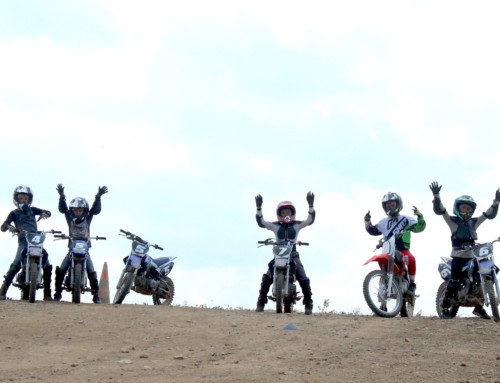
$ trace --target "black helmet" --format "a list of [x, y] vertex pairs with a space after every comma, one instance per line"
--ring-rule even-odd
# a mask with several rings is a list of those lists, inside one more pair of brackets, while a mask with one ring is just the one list
[[[75, 197], [77, 198], [72, 199], [69, 205], [69, 214], [71, 218], [74, 223], [80, 223], [84, 221], [87, 217], [89, 212], [89, 207], [88, 203], [85, 199], [80, 197]], [[84, 209], [83, 214], [79, 216], [75, 216], [73, 210], [75, 208], [82, 208]]]
[[[395, 217], [402, 209], [403, 207], [403, 203], [401, 197], [396, 193], [392, 192], [388, 192], [383, 196], [382, 203], [382, 207], [384, 210], [387, 216], [391, 217]], [[389, 209], [386, 207], [386, 203], [390, 201], [396, 201], [397, 204], [395, 209]]]
[[[472, 197], [471, 197], [467, 195], [461, 195], [455, 199], [453, 207], [453, 211], [455, 215], [465, 221], [466, 221], [471, 218], [474, 213], [475, 210], [477, 205]], [[469, 205], [472, 209], [473, 210], [469, 213], [461, 213], [459, 207], [459, 206], [463, 204]]]
[[24, 194], [28, 196], [29, 200], [26, 204], [30, 207], [33, 200], [33, 193], [30, 187], [28, 186], [21, 185], [21, 186], [16, 187], [13, 193], [13, 202], [16, 207], [20, 209], [25, 205], [23, 203], [19, 203], [18, 198], [19, 194]]

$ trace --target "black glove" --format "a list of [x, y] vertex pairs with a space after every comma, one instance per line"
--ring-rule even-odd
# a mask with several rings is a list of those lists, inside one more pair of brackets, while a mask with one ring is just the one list
[[431, 190], [434, 195], [439, 194], [442, 186], [441, 186], [436, 182], [432, 182], [429, 186]]
[[413, 210], [414, 214], [418, 217], [422, 217], [423, 216], [422, 214], [417, 207], [413, 206]]
[[496, 193], [495, 194], [495, 201], [500, 202], [500, 189], [497, 189]]
[[64, 186], [63, 188], [62, 184], [58, 184], [56, 189], [58, 192], [60, 196], [60, 197], [64, 197], [65, 196], [64, 193]]
[[0, 228], [1, 231], [4, 232], [8, 230], [8, 226], [10, 226], [6, 223], [3, 223]]
[[369, 210], [364, 217], [364, 221], [369, 222], [371, 221], [371, 217], [370, 212]]
[[97, 196], [100, 197], [104, 194], [106, 194], [108, 192], [108, 188], [105, 186], [101, 186], [103, 187], [99, 187], [98, 190]]
[[1, 231], [4, 232], [8, 230], [10, 233], [14, 233], [16, 232], [16, 228], [10, 224], [4, 223], [1, 227]]
[[260, 195], [255, 196], [256, 205], [257, 209], [261, 209], [263, 201], [263, 197], [259, 194]]
[[309, 207], [313, 207], [314, 203], [314, 193], [312, 193], [311, 191], [307, 193], [307, 197], [306, 198], [309, 205]]
[[50, 217], [51, 215], [50, 211], [44, 210], [40, 216], [41, 219], [46, 219]]

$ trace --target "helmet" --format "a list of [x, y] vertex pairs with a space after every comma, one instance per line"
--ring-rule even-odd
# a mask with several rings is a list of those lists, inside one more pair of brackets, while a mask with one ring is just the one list
[[13, 201], [14, 205], [20, 209], [24, 206], [24, 203], [19, 203], [18, 198], [19, 194], [24, 194], [28, 196], [29, 200], [26, 204], [30, 207], [33, 200], [33, 193], [30, 187], [22, 185], [17, 187], [16, 187], [13, 193]]
[[[472, 197], [471, 197], [467, 195], [461, 195], [455, 199], [453, 207], [453, 211], [456, 216], [466, 221], [471, 218], [474, 213], [475, 210], [477, 205]], [[465, 204], [470, 206], [472, 209], [472, 211], [468, 213], [461, 213], [459, 207], [461, 204]]]
[[[388, 192], [383, 196], [382, 203], [382, 207], [384, 210], [387, 216], [392, 217], [394, 217], [402, 210], [403, 206], [403, 202], [400, 196], [396, 193], [392, 192]], [[386, 208], [386, 203], [390, 201], [396, 201], [397, 204], [395, 208], [391, 209]]]
[[[85, 199], [80, 197], [75, 197], [77, 198], [72, 199], [69, 205], [69, 214], [71, 218], [74, 223], [79, 223], [83, 222], [86, 218], [89, 212], [89, 207], [88, 203]], [[84, 209], [83, 214], [79, 216], [75, 216], [73, 210], [75, 208], [82, 208]]]
[[[283, 201], [278, 204], [276, 211], [277, 217], [279, 222], [288, 223], [293, 223], [295, 219], [296, 211], [296, 210], [292, 202], [288, 201]], [[280, 212], [284, 209], [290, 209], [291, 211], [291, 216], [282, 217]]]

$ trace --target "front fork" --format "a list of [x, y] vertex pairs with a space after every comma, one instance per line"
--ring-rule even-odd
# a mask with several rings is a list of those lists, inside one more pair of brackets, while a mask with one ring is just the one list
[[[285, 274], [285, 279], [283, 287], [282, 296], [284, 296], [288, 295], [288, 290], [290, 274], [290, 264], [288, 264], [285, 269], [281, 268]], [[276, 280], [278, 272], [278, 268], [275, 268], [273, 274], [273, 296], [276, 296], [277, 291], [276, 290]]]
[[[87, 289], [87, 274], [86, 257], [82, 262], [82, 275], [81, 282], [82, 286], [80, 286], [84, 289]], [[74, 256], [71, 256], [70, 277], [70, 288], [73, 289], [74, 282], [75, 278], [75, 263]]]

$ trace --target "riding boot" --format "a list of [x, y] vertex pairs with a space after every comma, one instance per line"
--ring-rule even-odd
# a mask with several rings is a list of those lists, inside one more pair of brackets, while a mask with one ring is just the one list
[[99, 283], [97, 278], [97, 274], [95, 271], [91, 273], [89, 273], [89, 280], [92, 291], [93, 297], [93, 303], [98, 304], [102, 303], [101, 302], [99, 295]]
[[11, 264], [9, 269], [4, 277], [4, 281], [1, 287], [0, 288], [0, 300], [6, 300], [6, 296], [8, 289], [12, 283], [13, 280], [15, 276], [20, 269], [20, 266], [17, 266], [13, 264]]
[[59, 302], [62, 298], [62, 293], [63, 289], [62, 286], [66, 272], [67, 271], [65, 271], [58, 267], [56, 267], [55, 274], [55, 289], [54, 300]]
[[312, 314], [313, 306], [312, 293], [310, 285], [310, 280], [307, 278], [303, 280], [299, 280], [299, 284], [301, 288], [302, 292], [304, 296], [303, 303], [305, 307], [305, 313], [306, 315], [310, 315]]
[[264, 274], [262, 278], [260, 290], [259, 291], [259, 295], [257, 303], [256, 312], [263, 312], [265, 304], [267, 303], [268, 299], [267, 300], [267, 295], [269, 291], [270, 285], [272, 284], [272, 280], [270, 276], [266, 274]]
[[43, 268], [43, 275], [44, 295], [44, 301], [53, 301], [51, 294], [51, 285], [52, 279], [51, 275], [52, 271], [52, 265], [50, 265]]

